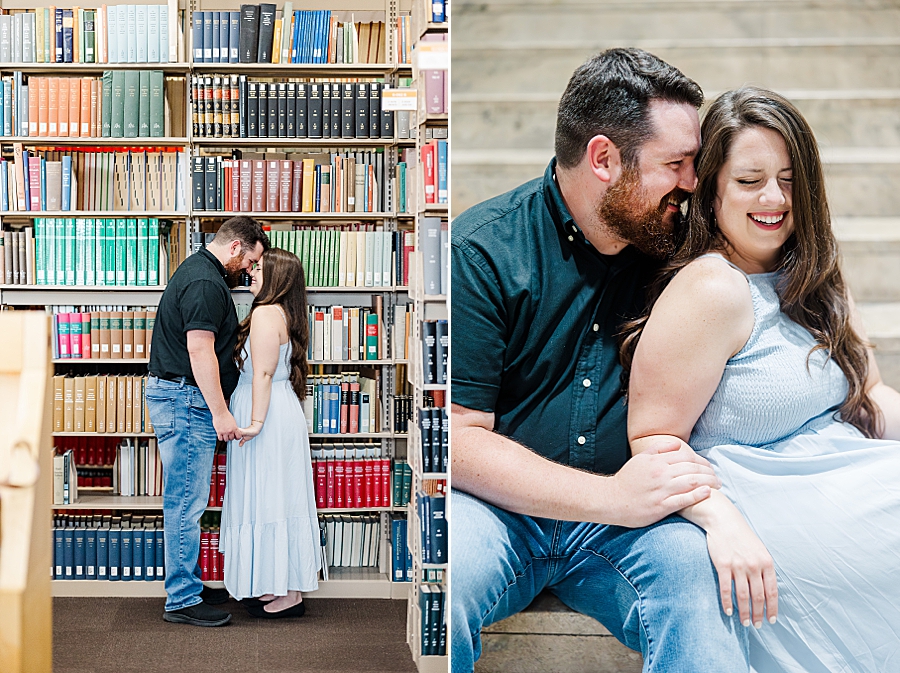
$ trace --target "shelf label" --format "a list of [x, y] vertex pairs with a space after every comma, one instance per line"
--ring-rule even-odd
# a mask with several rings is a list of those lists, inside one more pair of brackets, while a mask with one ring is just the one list
[[382, 110], [389, 111], [415, 111], [417, 102], [417, 91], [413, 89], [389, 89], [385, 88], [382, 92]]
[[416, 46], [418, 70], [449, 70], [449, 51], [447, 42], [442, 41], [440, 42], [419, 42]]

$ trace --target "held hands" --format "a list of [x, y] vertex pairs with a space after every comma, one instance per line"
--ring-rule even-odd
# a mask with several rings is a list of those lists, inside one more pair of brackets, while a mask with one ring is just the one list
[[718, 489], [722, 484], [706, 460], [698, 455], [686, 444], [675, 438], [660, 438], [647, 448], [630, 459], [613, 478], [612, 509], [618, 513], [610, 523], [627, 527], [642, 527], [652, 524], [673, 513], [708, 498], [712, 489]]
[[226, 411], [222, 416], [213, 416], [213, 423], [217, 436], [220, 441], [229, 441], [242, 438], [242, 431], [239, 429], [233, 416], [230, 412]]
[[261, 431], [264, 423], [260, 421], [252, 421], [251, 425], [245, 428], [240, 429], [242, 436], [239, 446], [243, 446], [244, 443], [258, 436]]

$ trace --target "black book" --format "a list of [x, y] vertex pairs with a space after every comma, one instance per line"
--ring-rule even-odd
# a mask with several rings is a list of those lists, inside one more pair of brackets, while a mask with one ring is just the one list
[[437, 350], [436, 346], [437, 332], [437, 324], [435, 320], [422, 321], [423, 357], [423, 375], [425, 384], [437, 384]]
[[[395, 115], [394, 111], [388, 110], [384, 110], [382, 105], [381, 120], [381, 130], [380, 137], [386, 139], [394, 139]], [[382, 88], [382, 94], [383, 92], [383, 86]]]
[[431, 442], [431, 427], [432, 417], [429, 409], [421, 408], [419, 411], [419, 427], [421, 439], [422, 451], [422, 472], [429, 473], [434, 471], [431, 460], [432, 455]]
[[321, 89], [322, 85], [317, 83], [310, 83], [308, 86], [309, 95], [308, 100], [308, 138], [322, 138], [322, 133], [321, 122], [322, 108]]
[[268, 137], [273, 138], [278, 137], [278, 92], [276, 83], [270, 83], [268, 86]]
[[268, 88], [267, 84], [262, 82], [257, 84], [258, 102], [258, 116], [257, 120], [258, 132], [258, 137], [268, 137], [268, 131], [269, 127], [268, 120], [268, 113], [269, 109], [268, 102]]
[[368, 83], [356, 83], [355, 113], [356, 119], [356, 130], [355, 137], [358, 139], [364, 139], [369, 137], [369, 118]]
[[323, 138], [331, 138], [331, 132], [331, 84], [329, 83], [323, 83], [321, 86], [322, 110], [322, 117], [321, 121], [322, 135]]
[[210, 211], [217, 210], [217, 202], [216, 195], [218, 188], [218, 175], [216, 157], [212, 156], [204, 157], [205, 163], [205, 210]]
[[247, 96], [248, 83], [245, 75], [239, 75], [239, 97], [238, 104], [239, 126], [239, 137], [244, 138], [248, 137], [247, 118], [248, 113]]
[[308, 86], [304, 83], [297, 83], [297, 91], [295, 107], [295, 122], [296, 132], [295, 137], [302, 138], [308, 137]]
[[441, 432], [441, 449], [440, 453], [441, 461], [438, 470], [442, 472], [448, 472], [449, 456], [449, 417], [444, 408], [440, 408]]
[[200, 156], [195, 156], [193, 160], [192, 182], [193, 192], [193, 210], [205, 210], [205, 172], [204, 157]]
[[204, 121], [204, 137], [213, 137], [214, 133], [214, 120], [213, 81], [212, 77], [205, 77], [203, 84], [203, 98], [205, 102], [203, 119]]
[[213, 77], [213, 137], [218, 138], [223, 137], [223, 89], [222, 78], [218, 77]]
[[286, 137], [296, 137], [296, 119], [295, 114], [296, 110], [297, 90], [297, 86], [295, 82], [289, 82], [286, 87]]
[[199, 81], [199, 76], [192, 76], [191, 81], [191, 94], [192, 130], [194, 137], [200, 137], [200, 122], [199, 93], [200, 89], [198, 79]]
[[247, 114], [246, 131], [246, 137], [258, 137], [258, 86], [256, 82], [246, 82], [247, 93], [246, 108]]
[[331, 138], [338, 138], [342, 137], [341, 126], [342, 128], [341, 117], [342, 113], [341, 86], [339, 83], [333, 83], [331, 95]]
[[259, 23], [258, 40], [257, 63], [271, 63], [274, 37], [274, 31], [276, 15], [276, 4], [263, 3], [259, 5]]
[[260, 10], [260, 5], [241, 5], [241, 19], [239, 33], [239, 59], [241, 63], [255, 63], [258, 51], [259, 34]]
[[369, 137], [374, 139], [381, 137], [381, 84], [377, 82], [373, 82], [369, 84], [370, 93], [369, 98]]
[[449, 330], [448, 321], [444, 320], [437, 321], [436, 338], [436, 356], [437, 378], [436, 383], [443, 385], [447, 383], [447, 365], [449, 345]]
[[231, 137], [240, 137], [240, 107], [241, 95], [240, 76], [233, 74], [230, 78], [230, 94], [231, 112], [230, 129]]
[[341, 110], [341, 138], [355, 138], [355, 86], [351, 83], [342, 83]]
[[285, 83], [279, 83], [277, 86], [277, 92], [278, 112], [277, 117], [278, 121], [277, 136], [281, 138], [287, 137], [287, 87]]
[[431, 462], [432, 468], [434, 472], [440, 471], [441, 461], [440, 453], [441, 451], [441, 430], [440, 409], [435, 408], [431, 408], [426, 410], [431, 416], [431, 434], [430, 438]]

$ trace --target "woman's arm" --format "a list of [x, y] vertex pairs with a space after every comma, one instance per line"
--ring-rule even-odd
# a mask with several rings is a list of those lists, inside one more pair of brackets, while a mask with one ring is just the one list
[[[754, 322], [752, 300], [746, 280], [741, 274], [718, 260], [705, 258], [695, 261], [677, 275], [659, 298], [646, 325], [635, 353], [630, 379], [628, 429], [632, 452], [638, 454], [654, 441], [666, 436], [686, 443], [694, 426], [718, 386], [727, 361], [743, 347], [752, 331]], [[708, 499], [681, 510], [679, 514], [706, 530], [711, 559], [717, 570], [723, 609], [730, 615], [732, 611], [732, 581], [735, 587], [741, 621], [746, 625], [752, 623], [761, 626], [765, 604], [770, 621], [777, 615], [777, 589], [771, 556], [732, 503], [716, 490]]]
[[277, 367], [280, 350], [280, 338], [284, 328], [284, 323], [278, 308], [274, 306], [262, 306], [253, 311], [250, 334], [250, 346], [253, 370], [251, 425], [242, 431], [244, 436], [240, 445], [259, 434], [266, 419], [271, 395], [272, 378]]

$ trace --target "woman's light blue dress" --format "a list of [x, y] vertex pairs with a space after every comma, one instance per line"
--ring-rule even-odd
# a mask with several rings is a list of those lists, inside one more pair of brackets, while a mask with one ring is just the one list
[[719, 386], [691, 434], [690, 445], [713, 464], [723, 483], [722, 491], [735, 503], [774, 558], [779, 590], [779, 612], [776, 626], [765, 621], [761, 631], [751, 627], [751, 669], [760, 673], [900, 672], [900, 442], [867, 439], [855, 428], [834, 418], [849, 389], [840, 367], [821, 350], [809, 354], [815, 343], [812, 335], [781, 312], [776, 289], [777, 273], [748, 275], [755, 316], [753, 331], [743, 349], [728, 361]]
[[[307, 592], [318, 589], [317, 573], [321, 566], [320, 541], [307, 427], [301, 405], [289, 381], [290, 342], [280, 346], [279, 362], [273, 377], [270, 404], [262, 431], [257, 437], [240, 446], [237, 440], [228, 443], [226, 488], [222, 511], [219, 548], [225, 556], [224, 576], [226, 589], [237, 600], [269, 594], [286, 595], [288, 590]], [[231, 411], [239, 428], [251, 425], [253, 370], [248, 337], [244, 351], [244, 365], [230, 403]]]

